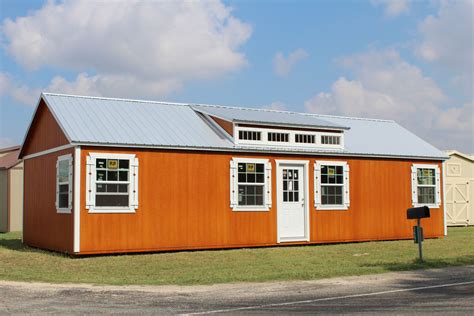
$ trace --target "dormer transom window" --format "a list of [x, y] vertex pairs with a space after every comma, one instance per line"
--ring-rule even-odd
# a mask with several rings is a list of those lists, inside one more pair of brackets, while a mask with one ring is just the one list
[[340, 136], [328, 135], [322, 135], [321, 138], [321, 144], [326, 145], [339, 145], [340, 143]]
[[315, 144], [316, 142], [316, 137], [315, 135], [305, 134], [295, 134], [295, 141], [296, 143], [311, 144]]
[[268, 141], [273, 142], [284, 142], [288, 143], [289, 141], [289, 134], [287, 133], [272, 132], [268, 132], [267, 138], [268, 136]]
[[343, 131], [335, 130], [312, 129], [304, 128], [299, 129], [294, 127], [252, 126], [246, 125], [244, 126], [236, 124], [234, 127], [234, 138], [235, 144], [239, 145], [260, 146], [280, 148], [309, 148], [332, 149], [343, 149], [344, 145], [343, 137], [344, 137]]
[[239, 130], [239, 134], [238, 135], [240, 140], [259, 141], [261, 140], [261, 132], [259, 131], [241, 130]]

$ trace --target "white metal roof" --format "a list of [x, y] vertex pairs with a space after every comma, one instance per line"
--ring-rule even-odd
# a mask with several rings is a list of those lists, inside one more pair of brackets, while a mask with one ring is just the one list
[[[142, 147], [188, 149], [231, 151], [247, 152], [310, 153], [325, 155], [346, 155], [367, 156], [429, 158], [444, 159], [449, 158], [445, 154], [402, 127], [393, 121], [342, 117], [300, 113], [301, 118], [293, 112], [236, 108], [194, 104], [185, 104], [79, 96], [44, 93], [43, 98], [71, 143], [125, 147]], [[305, 149], [238, 146], [234, 144], [231, 138], [199, 112], [210, 114], [225, 112], [225, 119], [238, 122], [243, 116], [249, 121], [268, 122], [283, 121], [286, 116], [291, 125], [296, 124], [295, 117], [303, 125], [313, 121], [314, 127], [324, 127], [345, 128], [345, 149], [341, 151], [324, 150], [307, 148]]]

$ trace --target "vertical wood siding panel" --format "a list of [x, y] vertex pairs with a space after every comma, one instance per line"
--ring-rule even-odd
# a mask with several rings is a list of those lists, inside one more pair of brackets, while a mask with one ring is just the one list
[[[314, 180], [313, 163], [316, 157], [246, 155], [222, 153], [108, 149], [98, 148], [82, 148], [81, 155], [84, 163], [89, 152], [135, 153], [140, 162], [139, 191], [139, 206], [135, 214], [89, 214], [85, 206], [85, 198], [81, 202], [81, 252], [88, 253], [205, 248], [276, 245], [277, 228], [276, 223], [276, 171], [275, 159], [308, 159], [310, 217], [310, 240], [314, 243], [386, 239], [411, 238], [412, 221], [406, 220], [406, 209], [411, 206], [410, 161], [375, 159], [335, 159], [322, 156], [321, 160], [347, 161], [350, 167], [350, 189], [351, 203], [348, 211], [316, 211], [313, 206], [314, 194], [313, 186]], [[272, 208], [267, 212], [234, 212], [230, 207], [229, 161], [234, 157], [268, 158], [272, 163]], [[443, 236], [443, 209], [432, 209], [432, 218], [423, 220], [426, 236]], [[85, 167], [80, 169], [85, 184]], [[85, 197], [84, 186], [82, 192]]]
[[49, 110], [43, 100], [42, 100], [35, 115], [35, 117], [30, 129], [22, 151], [24, 156], [43, 151], [49, 149], [68, 144], [69, 143], [66, 137], [50, 111]]
[[61, 252], [73, 253], [73, 214], [57, 214], [55, 203], [56, 197], [56, 161], [59, 156], [69, 154], [73, 154], [73, 149], [68, 149], [62, 151], [43, 156], [25, 160], [24, 165], [24, 225], [23, 238], [25, 243], [31, 246], [49, 249]]

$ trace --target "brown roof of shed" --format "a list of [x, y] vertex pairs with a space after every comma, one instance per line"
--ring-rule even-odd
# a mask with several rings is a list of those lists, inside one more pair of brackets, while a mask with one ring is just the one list
[[18, 149], [14, 150], [2, 157], [0, 157], [0, 169], [9, 169], [15, 166], [22, 161], [18, 158], [20, 151], [19, 147]]
[[3, 153], [14, 151], [20, 149], [21, 147], [20, 145], [16, 145], [14, 146], [2, 148], [0, 148], [0, 154]]

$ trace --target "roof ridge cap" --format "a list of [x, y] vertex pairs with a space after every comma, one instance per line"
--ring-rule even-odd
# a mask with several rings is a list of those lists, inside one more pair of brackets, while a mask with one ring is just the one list
[[42, 94], [46, 96], [60, 96], [64, 97], [81, 98], [87, 99], [108, 100], [114, 101], [133, 102], [141, 103], [162, 104], [166, 105], [185, 106], [189, 106], [193, 104], [187, 103], [170, 102], [162, 101], [158, 101], [146, 100], [138, 99], [116, 98], [111, 97], [95, 96], [80, 95], [68, 94], [53, 93], [47, 92], [43, 92]]
[[296, 115], [314, 116], [319, 117], [340, 118], [358, 120], [376, 121], [383, 122], [396, 122], [393, 120], [370, 118], [333, 115], [323, 114], [302, 112], [283, 110], [267, 109], [261, 108], [257, 108], [234, 106], [222, 105], [199, 103], [183, 103], [177, 102], [159, 101], [136, 99], [119, 98], [96, 96], [79, 95], [69, 94], [52, 93], [48, 92], [44, 92], [41, 94], [45, 95], [69, 97], [90, 99], [109, 100], [116, 101], [133, 102], [142, 103], [159, 104], [179, 106], [187, 106], [191, 107], [195, 106], [221, 108], [234, 109], [252, 111], [263, 112], [280, 113]]
[[316, 116], [326, 117], [335, 118], [339, 118], [357, 120], [362, 120], [373, 121], [386, 122], [395, 123], [395, 121], [394, 120], [384, 119], [373, 118], [357, 117], [346, 116], [336, 115], [325, 114], [309, 113], [302, 113], [307, 115]]

